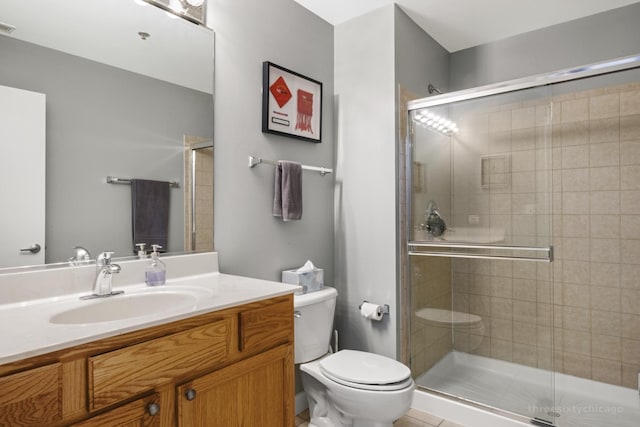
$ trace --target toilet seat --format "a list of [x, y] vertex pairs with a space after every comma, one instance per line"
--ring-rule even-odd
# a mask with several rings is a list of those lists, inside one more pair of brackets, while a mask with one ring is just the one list
[[390, 358], [372, 353], [350, 350], [342, 350], [321, 360], [319, 366], [322, 373], [329, 379], [345, 386], [359, 389], [377, 391], [390, 391], [403, 389], [412, 385], [411, 373], [408, 367]]

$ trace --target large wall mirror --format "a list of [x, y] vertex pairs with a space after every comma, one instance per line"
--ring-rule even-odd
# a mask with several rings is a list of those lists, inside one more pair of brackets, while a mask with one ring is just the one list
[[[183, 252], [194, 247], [192, 235], [184, 235], [193, 228], [189, 218], [194, 217], [189, 201], [193, 199], [190, 161], [194, 147], [210, 146], [213, 136], [213, 93], [214, 33], [209, 29], [176, 17], [170, 18], [164, 10], [135, 0], [1, 0], [0, 8], [0, 32], [0, 87], [44, 94], [46, 108], [44, 161], [40, 162], [36, 154], [20, 152], [21, 142], [8, 137], [0, 125], [0, 169], [10, 167], [18, 172], [15, 178], [3, 178], [0, 187], [3, 211], [13, 211], [18, 217], [8, 221], [0, 218], [0, 246], [8, 244], [8, 236], [17, 235], [17, 225], [26, 221], [28, 208], [12, 206], [10, 195], [19, 195], [44, 206], [44, 242], [36, 242], [34, 237], [23, 235], [8, 248], [0, 248], [0, 268], [67, 261], [76, 245], [86, 248], [94, 258], [100, 251], [111, 250], [121, 257], [133, 255], [132, 234], [131, 186], [107, 184], [107, 177], [175, 181], [180, 185], [170, 190], [168, 252]], [[18, 250], [36, 243], [43, 245], [44, 258], [39, 261]], [[27, 188], [27, 177], [43, 173], [44, 194]], [[5, 97], [0, 115], [10, 120], [17, 107]], [[212, 193], [213, 169], [195, 175], [210, 180]], [[16, 261], [4, 254], [20, 254]], [[10, 146], [12, 151], [1, 151]]]

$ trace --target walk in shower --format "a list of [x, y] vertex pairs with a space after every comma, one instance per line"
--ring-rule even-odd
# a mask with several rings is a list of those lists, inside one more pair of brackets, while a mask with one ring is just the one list
[[639, 56], [551, 74], [412, 101], [408, 103], [408, 136], [400, 167], [406, 203], [401, 203], [403, 283], [405, 356], [420, 390], [536, 424], [569, 427], [637, 427], [640, 423], [638, 380], [640, 369], [640, 67]]

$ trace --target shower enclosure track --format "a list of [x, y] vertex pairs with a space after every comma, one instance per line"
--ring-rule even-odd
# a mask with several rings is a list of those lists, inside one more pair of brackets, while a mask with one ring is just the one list
[[409, 101], [407, 105], [409, 112], [424, 108], [485, 97], [510, 92], [574, 80], [640, 67], [640, 54], [638, 54], [578, 67], [570, 68], [554, 72], [497, 83], [440, 95]]

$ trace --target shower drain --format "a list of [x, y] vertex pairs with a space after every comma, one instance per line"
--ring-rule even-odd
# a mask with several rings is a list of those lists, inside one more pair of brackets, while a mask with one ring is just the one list
[[554, 417], [556, 418], [561, 416], [561, 414], [557, 412], [553, 411], [549, 411], [548, 413], [547, 411], [547, 415], [552, 416], [550, 417]]

